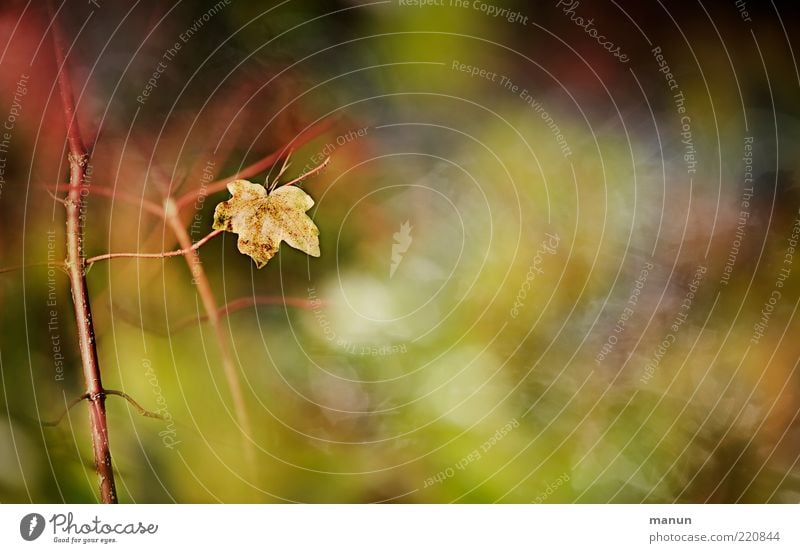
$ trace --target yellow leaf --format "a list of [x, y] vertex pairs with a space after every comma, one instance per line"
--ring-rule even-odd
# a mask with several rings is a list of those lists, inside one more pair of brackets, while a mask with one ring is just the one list
[[274, 190], [269, 195], [263, 186], [244, 180], [237, 180], [226, 185], [233, 198], [217, 205], [214, 214], [213, 228], [238, 233], [238, 248], [241, 253], [248, 255], [256, 262], [258, 268], [263, 267], [277, 252], [281, 241], [314, 257], [320, 257], [319, 242], [319, 230], [305, 212], [314, 205], [313, 199], [297, 186], [282, 186]]

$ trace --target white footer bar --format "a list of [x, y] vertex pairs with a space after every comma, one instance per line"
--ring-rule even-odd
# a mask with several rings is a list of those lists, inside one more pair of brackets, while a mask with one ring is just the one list
[[124, 552], [168, 551], [170, 547], [189, 547], [205, 551], [241, 547], [258, 551], [346, 553], [448, 551], [468, 552], [541, 551], [551, 548], [555, 551], [743, 551], [800, 552], [800, 505], [363, 505], [0, 505], [0, 551], [91, 551]]

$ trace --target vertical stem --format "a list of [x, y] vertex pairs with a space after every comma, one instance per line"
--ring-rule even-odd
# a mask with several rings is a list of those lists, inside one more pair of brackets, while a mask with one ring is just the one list
[[255, 467], [255, 453], [251, 441], [252, 429], [246, 408], [244, 396], [238, 372], [233, 360], [228, 339], [221, 324], [219, 311], [212, 288], [202, 265], [197, 249], [192, 248], [193, 244], [191, 238], [180, 219], [175, 201], [170, 198], [165, 201], [165, 219], [175, 235], [181, 248], [188, 267], [191, 273], [210, 325], [217, 341], [224, 372], [232, 398], [235, 416], [244, 436], [242, 440], [247, 463], [252, 471]]
[[85, 259], [83, 250], [82, 207], [81, 192], [87, 189], [86, 168], [89, 162], [89, 154], [83, 142], [77, 122], [74, 100], [65, 62], [63, 39], [59, 25], [53, 21], [53, 37], [56, 60], [58, 65], [58, 85], [67, 127], [67, 138], [69, 146], [70, 190], [66, 200], [66, 242], [67, 257], [65, 261], [70, 281], [89, 409], [95, 467], [99, 481], [100, 496], [104, 503], [117, 503], [117, 498], [109, 444], [105, 404], [105, 391], [102, 385], [87, 285], [85, 277]]

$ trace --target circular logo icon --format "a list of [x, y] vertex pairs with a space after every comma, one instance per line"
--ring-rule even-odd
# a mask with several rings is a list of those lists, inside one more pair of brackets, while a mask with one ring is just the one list
[[20, 523], [20, 533], [22, 538], [27, 541], [33, 541], [40, 537], [45, 528], [45, 520], [43, 516], [37, 513], [31, 513], [23, 517]]

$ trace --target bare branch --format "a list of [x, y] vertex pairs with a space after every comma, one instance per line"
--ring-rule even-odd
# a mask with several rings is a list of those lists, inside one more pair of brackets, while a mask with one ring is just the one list
[[66, 215], [66, 254], [84, 378], [87, 389], [95, 469], [98, 476], [100, 496], [103, 503], [118, 503], [110, 449], [105, 403], [88, 290], [85, 274], [85, 259], [83, 251], [83, 232], [81, 224], [81, 189], [86, 187], [85, 173], [89, 160], [89, 153], [82, 138], [76, 117], [76, 109], [67, 67], [65, 43], [52, 1], [48, 3], [52, 26], [53, 47], [58, 70], [57, 80], [67, 129], [67, 141], [69, 145], [70, 187], [65, 205]]
[[86, 259], [85, 264], [89, 266], [99, 261], [120, 258], [142, 258], [155, 259], [172, 257], [184, 255], [188, 253], [196, 250], [215, 237], [225, 231], [222, 230], [214, 230], [203, 238], [199, 240], [190, 247], [174, 251], [157, 253], [112, 253], [96, 256]]
[[[105, 395], [114, 395], [119, 396], [127, 400], [139, 414], [146, 417], [164, 420], [165, 417], [155, 412], [149, 411], [144, 408], [129, 395], [119, 390], [105, 389], [104, 392]], [[42, 426], [49, 427], [57, 427], [69, 411], [75, 406], [83, 401], [90, 399], [90, 393], [85, 393], [70, 402], [58, 418], [52, 421], [38, 421]]]

